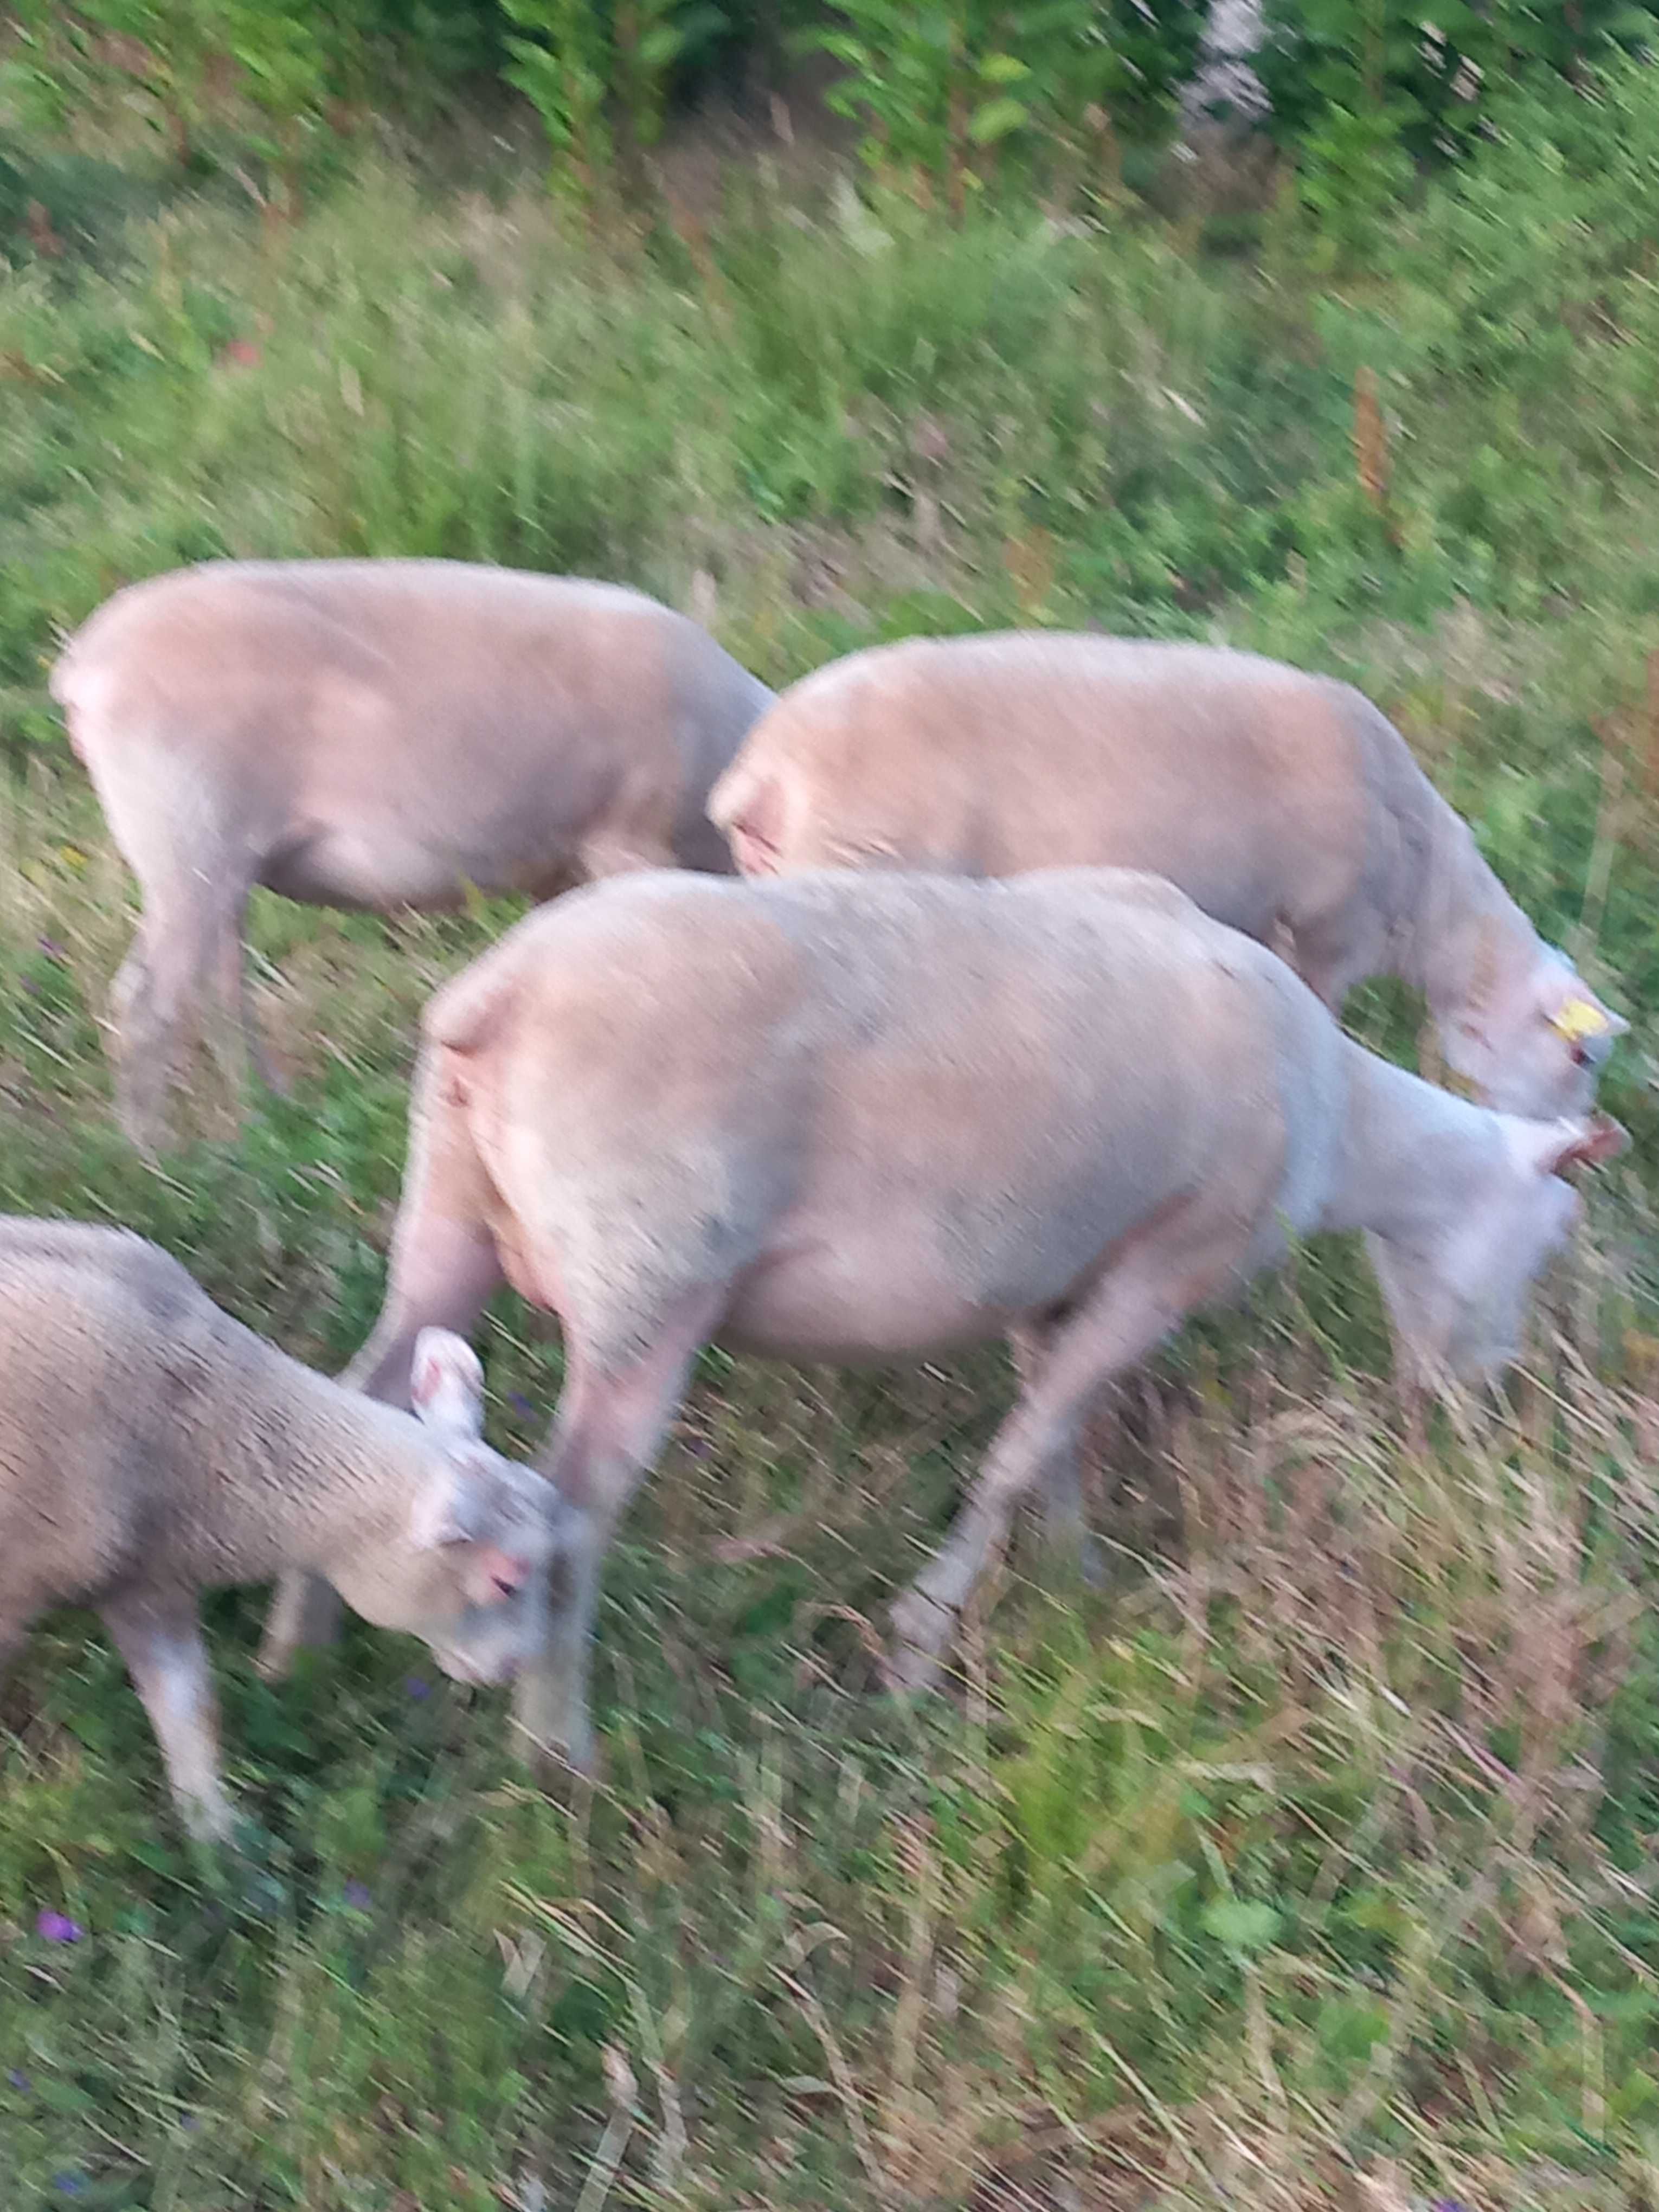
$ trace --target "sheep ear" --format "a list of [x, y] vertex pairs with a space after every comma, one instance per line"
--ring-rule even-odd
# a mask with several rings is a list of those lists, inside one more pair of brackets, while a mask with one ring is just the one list
[[1543, 1121], [1510, 1121], [1510, 1150], [1518, 1167], [1540, 1176], [1565, 1176], [1575, 1166], [1597, 1167], [1627, 1150], [1631, 1139], [1623, 1127], [1606, 1115]]
[[440, 1328], [425, 1328], [416, 1340], [411, 1367], [410, 1389], [413, 1408], [422, 1422], [449, 1436], [475, 1438], [482, 1435], [483, 1415], [482, 1366], [472, 1349], [458, 1334]]
[[410, 1512], [409, 1540], [416, 1550], [438, 1550], [477, 1540], [477, 1501], [473, 1486], [461, 1468], [446, 1465], [434, 1473], [415, 1498]]
[[782, 833], [782, 794], [775, 774], [739, 771], [725, 787], [717, 787], [709, 804], [709, 816], [724, 835], [741, 872], [747, 874], [771, 874], [778, 872], [779, 848]]
[[1575, 1166], [1596, 1167], [1626, 1152], [1631, 1142], [1627, 1131], [1609, 1115], [1596, 1115], [1585, 1121], [1557, 1152], [1547, 1171], [1561, 1176]]
[[1598, 1056], [1603, 1056], [1616, 1039], [1628, 1032], [1630, 1024], [1605, 1006], [1582, 981], [1570, 964], [1563, 963], [1546, 973], [1540, 993], [1540, 1009], [1546, 1019], [1570, 1046], [1599, 1048]]

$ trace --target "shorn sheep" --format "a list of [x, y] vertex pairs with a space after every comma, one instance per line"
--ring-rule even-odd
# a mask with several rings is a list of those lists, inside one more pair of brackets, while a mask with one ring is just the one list
[[21, 1644], [31, 1620], [58, 1602], [96, 1607], [119, 1649], [151, 1718], [184, 1820], [199, 1838], [228, 1836], [234, 1811], [219, 1775], [216, 1704], [196, 1607], [200, 1591], [298, 1569], [320, 1571], [369, 1621], [423, 1637], [447, 1672], [477, 1683], [503, 1681], [541, 1648], [546, 1578], [564, 1508], [542, 1477], [493, 1453], [480, 1439], [482, 1371], [468, 1346], [439, 1330], [416, 1333], [398, 1396], [421, 1418], [360, 1395], [286, 1356], [218, 1309], [178, 1261], [136, 1234], [97, 1225], [0, 1216], [0, 1657]]
[[118, 1115], [134, 1141], [153, 1149], [166, 1135], [170, 1085], [205, 1000], [212, 1010], [211, 1034], [240, 1094], [249, 1055], [267, 1085], [272, 1075], [245, 1005], [243, 923], [249, 892], [258, 884], [302, 902], [385, 911], [459, 906], [471, 890], [545, 896], [574, 878], [669, 864], [726, 872], [727, 849], [704, 812], [708, 789], [772, 695], [692, 622], [640, 593], [606, 584], [436, 561], [210, 562], [122, 589], [82, 625], [57, 661], [50, 685], [143, 897], [143, 917], [110, 1000]]
[[1130, 866], [1167, 877], [1216, 918], [1281, 951], [1333, 1012], [1358, 981], [1391, 972], [1425, 992], [1448, 1066], [1492, 1105], [1516, 1113], [1552, 1115], [1588, 1107], [1607, 1054], [1628, 1025], [1590, 993], [1565, 956], [1543, 943], [1480, 854], [1468, 827], [1438, 795], [1391, 724], [1352, 687], [1240, 652], [1192, 645], [1019, 631], [872, 648], [830, 664], [788, 689], [755, 727], [711, 796], [710, 811], [747, 874], [824, 866], [921, 868], [992, 877], [1075, 864]]
[[[1512, 1353], [1528, 1285], [1577, 1212], [1564, 1170], [1618, 1149], [1623, 1133], [1605, 1120], [1525, 1121], [1461, 1100], [1359, 1048], [1284, 963], [1156, 878], [1097, 869], [1038, 872], [1003, 882], [830, 871], [755, 883], [653, 872], [583, 890], [528, 917], [429, 1002], [413, 1100], [410, 1152], [382, 1315], [347, 1378], [378, 1398], [406, 1402], [412, 1348], [427, 1326], [469, 1332], [503, 1279], [562, 1324], [566, 1378], [543, 1466], [567, 1505], [546, 1649], [514, 1689], [519, 1720], [547, 1753], [584, 1765], [592, 1756], [586, 1657], [602, 1559], [629, 1495], [658, 1451], [699, 1347], [709, 1340], [793, 1360], [886, 1359], [1002, 1335], [1015, 1344], [1022, 1388], [943, 1546], [895, 1610], [895, 1679], [917, 1687], [933, 1679], [969, 1595], [1022, 1496], [1039, 1486], [1060, 1528], [1081, 1536], [1077, 1441], [1092, 1397], [1203, 1303], [1224, 1296], [1284, 1254], [1289, 1235], [1352, 1226], [1367, 1231], [1405, 1364], [1417, 1375], [1488, 1374]], [[267, 1631], [266, 1663], [279, 1669], [297, 1639], [327, 1629], [323, 1595], [291, 1577]]]

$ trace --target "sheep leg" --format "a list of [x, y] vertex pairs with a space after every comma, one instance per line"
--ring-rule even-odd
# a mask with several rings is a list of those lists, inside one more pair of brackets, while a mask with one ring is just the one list
[[422, 1328], [438, 1326], [470, 1338], [488, 1302], [506, 1280], [494, 1238], [485, 1224], [424, 1213], [406, 1237], [401, 1222], [394, 1243], [385, 1303], [370, 1337], [341, 1376], [342, 1382], [370, 1396], [407, 1409], [411, 1405], [410, 1382], [415, 1343]]
[[[1085, 1524], [1081, 1477], [1081, 1441], [1087, 1406], [1080, 1409], [1069, 1439], [1058, 1435], [1041, 1472], [1044, 1537], [1058, 1555], [1071, 1562], [1085, 1583], [1097, 1588], [1103, 1579], [1103, 1569], [1097, 1547]], [[1010, 1333], [1010, 1347], [1023, 1395], [1036, 1383], [1054, 1329], [1028, 1324]]]
[[1382, 934], [1368, 908], [1362, 915], [1352, 909], [1291, 924], [1289, 963], [1325, 1006], [1340, 1017], [1349, 993], [1364, 979], [1381, 971], [1386, 949]]
[[[414, 1346], [422, 1328], [435, 1324], [470, 1337], [487, 1302], [504, 1279], [498, 1252], [483, 1213], [489, 1186], [459, 1106], [442, 1098], [440, 1072], [425, 1054], [417, 1070], [410, 1111], [410, 1144], [404, 1196], [393, 1235], [387, 1285], [381, 1311], [369, 1338], [340, 1378], [347, 1386], [407, 1410]], [[330, 1644], [337, 1638], [342, 1607], [337, 1595], [322, 1577], [295, 1568], [280, 1574], [261, 1641], [257, 1668], [267, 1680], [286, 1676], [297, 1649]]]
[[289, 1569], [277, 1576], [256, 1661], [257, 1670], [268, 1682], [282, 1680], [290, 1672], [295, 1654], [301, 1649], [325, 1647], [337, 1641], [343, 1609], [338, 1594], [324, 1577], [302, 1569]]
[[155, 1010], [155, 984], [146, 945], [147, 923], [142, 921], [110, 989], [106, 1042], [113, 1076], [117, 1120], [129, 1140], [142, 1152], [154, 1153], [165, 1133], [165, 1106], [172, 1074], [171, 1036]]
[[380, 1312], [368, 1340], [340, 1377], [344, 1383], [379, 1400], [408, 1408], [414, 1344], [422, 1327], [441, 1326], [469, 1337], [489, 1300], [506, 1279], [489, 1220], [495, 1194], [467, 1123], [465, 1097], [452, 1079], [445, 1052], [428, 1045], [422, 1052], [411, 1091], [409, 1145], [403, 1192], [392, 1239], [386, 1291]]
[[237, 943], [237, 921], [246, 890], [232, 890], [206, 870], [196, 870], [159, 886], [146, 886], [144, 913], [137, 938], [114, 981], [110, 1003], [118, 1117], [129, 1139], [142, 1151], [153, 1155], [167, 1137], [168, 1101], [183, 1049], [192, 1041], [204, 986], [222, 970], [227, 937]]
[[943, 1545], [891, 1610], [895, 1646], [889, 1677], [902, 1690], [931, 1687], [957, 1622], [983, 1571], [1005, 1541], [1014, 1507], [1045, 1475], [1051, 1463], [1065, 1454], [1073, 1456], [1091, 1400], [1109, 1376], [1147, 1354], [1188, 1310], [1206, 1295], [1238, 1257], [1242, 1233], [1237, 1218], [1203, 1221], [1189, 1200], [1176, 1200], [1127, 1243], [1092, 1291], [1055, 1327], [1018, 1403], [994, 1438], [988, 1456]]
[[182, 1819], [191, 1837], [204, 1842], [227, 1842], [232, 1834], [234, 1811], [219, 1772], [218, 1713], [208, 1657], [193, 1602], [181, 1598], [131, 1597], [109, 1601], [101, 1613], [149, 1714]]
[[[380, 1322], [367, 1344], [340, 1379], [366, 1395], [408, 1409], [414, 1345], [422, 1328], [434, 1324], [470, 1336], [489, 1297], [503, 1279], [492, 1239], [465, 1224], [433, 1220], [422, 1223], [421, 1238], [407, 1273], [396, 1269]], [[278, 1577], [257, 1662], [259, 1673], [269, 1681], [285, 1677], [299, 1649], [326, 1646], [337, 1641], [343, 1612], [340, 1598], [325, 1579], [304, 1569], [289, 1569]]]
[[688, 1292], [663, 1320], [648, 1351], [624, 1364], [603, 1363], [567, 1337], [567, 1379], [541, 1468], [565, 1498], [580, 1509], [580, 1536], [564, 1547], [556, 1565], [544, 1645], [514, 1686], [514, 1717], [527, 1742], [527, 1757], [544, 1773], [565, 1765], [584, 1774], [592, 1771], [595, 1753], [587, 1688], [592, 1629], [603, 1561], [626, 1505], [659, 1449], [697, 1352], [714, 1328], [726, 1301], [725, 1285]]
[[250, 989], [245, 937], [246, 913], [245, 902], [235, 915], [220, 945], [216, 977], [217, 1017], [211, 1031], [214, 1052], [234, 1097], [240, 1102], [247, 1095], [249, 1071], [266, 1093], [285, 1097], [286, 1086], [279, 1080], [254, 1016]]

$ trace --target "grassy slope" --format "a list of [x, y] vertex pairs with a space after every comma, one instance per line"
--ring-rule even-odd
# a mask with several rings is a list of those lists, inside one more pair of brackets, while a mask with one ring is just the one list
[[[719, 2205], [1401, 2205], [1413, 2190], [1492, 2208], [1632, 2203], [1659, 2156], [1649, 1832], [1659, 1826], [1659, 1644], [1648, 1616], [1656, 1531], [1651, 1092], [1640, 1018], [1659, 1004], [1653, 901], [1659, 695], [1644, 690], [1659, 633], [1659, 316], [1644, 244], [1659, 206], [1659, 92], [1633, 76], [1596, 118], [1524, 115], [1462, 191], [1437, 196], [1339, 284], [1288, 222], [1231, 262], [1158, 228], [1056, 237], [1024, 214], [868, 230], [797, 222], [741, 187], [707, 255], [673, 241], [580, 249], [532, 197], [429, 203], [380, 167], [274, 241], [204, 204], [165, 214], [100, 274], [34, 268], [0, 289], [0, 713], [16, 769], [0, 830], [0, 1206], [109, 1215], [158, 1236], [229, 1306], [310, 1358], [338, 1364], [368, 1325], [400, 1167], [410, 1034], [421, 999], [501, 917], [398, 927], [262, 905], [260, 1004], [298, 1092], [229, 1142], [207, 1096], [200, 1141], [154, 1175], [112, 1133], [94, 1014], [129, 928], [128, 888], [43, 697], [52, 637], [125, 578], [213, 553], [432, 552], [626, 576], [702, 612], [775, 683], [869, 637], [1023, 619], [1226, 638], [1355, 677], [1397, 717], [1516, 890], [1638, 1020], [1608, 1097], [1638, 1136], [1547, 1304], [1511, 1420], [1412, 1450], [1393, 1422], [1376, 1298], [1354, 1253], [1317, 1251], [1239, 1315], [1190, 1329], [1103, 1426], [1096, 1500], [1121, 1562], [1109, 1597], [1057, 1603], [1022, 1552], [966, 1644], [963, 1697], [907, 1721], [866, 1698], [868, 1639], [1007, 1398], [999, 1358], [893, 1376], [794, 1376], [708, 1358], [673, 1443], [616, 1553], [600, 1632], [607, 1786], [574, 1817], [525, 1793], [503, 1760], [495, 1703], [426, 1684], [417, 1653], [362, 1632], [279, 1692], [252, 1676], [253, 1598], [213, 1602], [234, 1778], [270, 1837], [264, 1875], [226, 1892], [179, 1850], [141, 1712], [90, 1622], [56, 1618], [0, 1691], [0, 2203], [438, 2212], [581, 2199]], [[528, 1449], [556, 1391], [556, 1348], [508, 1304], [489, 1340], [495, 1437]], [[1387, 522], [1354, 484], [1352, 388], [1372, 368], [1394, 431]], [[1410, 1052], [1410, 1010], [1378, 991], [1355, 1011], [1370, 1035]], [[48, 1905], [89, 1931], [55, 1949], [33, 1931]]]

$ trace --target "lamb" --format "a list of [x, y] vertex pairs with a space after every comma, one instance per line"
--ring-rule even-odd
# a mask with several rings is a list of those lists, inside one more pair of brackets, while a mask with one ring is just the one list
[[196, 1607], [200, 1589], [268, 1577], [286, 1568], [324, 1569], [356, 1609], [374, 1623], [422, 1635], [450, 1674], [480, 1684], [503, 1681], [540, 1644], [544, 1582], [562, 1509], [544, 1479], [481, 1443], [481, 1369], [467, 1345], [440, 1330], [418, 1332], [399, 1390], [421, 1419], [353, 1393], [283, 1354], [217, 1308], [179, 1262], [137, 1234], [88, 1224], [0, 1218], [0, 1660], [17, 1649], [32, 1619], [60, 1601], [98, 1607], [150, 1716], [183, 1821], [198, 1839], [225, 1840], [232, 1832], [233, 1805], [218, 1774], [216, 1708]]
[[[419, 1330], [437, 1324], [466, 1334], [502, 1279], [562, 1324], [566, 1378], [543, 1466], [574, 1516], [559, 1534], [560, 1587], [545, 1651], [515, 1686], [516, 1717], [545, 1758], [591, 1760], [585, 1662], [601, 1560], [629, 1496], [658, 1450], [697, 1351], [708, 1340], [788, 1359], [882, 1359], [1009, 1336], [1022, 1386], [946, 1541], [895, 1609], [894, 1680], [910, 1689], [933, 1679], [954, 1623], [1020, 1498], [1041, 1481], [1057, 1530], [1080, 1538], [1078, 1435], [1096, 1391], [1206, 1301], [1224, 1296], [1285, 1253], [1287, 1234], [1359, 1225], [1370, 1232], [1401, 1346], [1413, 1372], [1487, 1374], [1511, 1353], [1528, 1284], [1576, 1216], [1564, 1170], [1620, 1146], [1616, 1123], [1516, 1119], [1459, 1099], [1359, 1048], [1282, 961], [1153, 877], [1087, 868], [995, 881], [829, 871], [759, 882], [652, 872], [587, 889], [526, 918], [428, 1004], [414, 1094], [409, 1158], [381, 1316], [347, 1377], [372, 1395], [401, 1403]], [[291, 1581], [267, 1630], [265, 1663], [279, 1672], [301, 1633], [325, 1628], [325, 1607]]]
[[757, 724], [710, 796], [710, 811], [745, 874], [824, 866], [896, 866], [997, 876], [1053, 866], [1110, 863], [1166, 875], [1213, 916], [1281, 951], [1333, 1012], [1359, 980], [1389, 972], [1425, 993], [1448, 1066], [1497, 1109], [1542, 1116], [1587, 1109], [1613, 1042], [1629, 1027], [1588, 989], [1566, 957], [1543, 943], [1380, 711], [1352, 687], [1249, 654], [1190, 645], [1026, 631], [901, 644], [856, 653], [797, 683]]
[[242, 929], [250, 888], [261, 884], [300, 902], [384, 911], [459, 905], [470, 890], [547, 896], [569, 878], [664, 864], [728, 872], [730, 857], [703, 811], [709, 787], [772, 695], [693, 623], [640, 593], [608, 585], [435, 560], [207, 562], [118, 591], [73, 636], [52, 672], [51, 689], [143, 899], [143, 921], [112, 992], [112, 1048], [121, 1124], [146, 1151], [161, 1141], [173, 1071], [205, 993], [214, 1014], [210, 1034], [240, 1097], [250, 1061], [269, 1088], [272, 1074], [246, 1006]]

